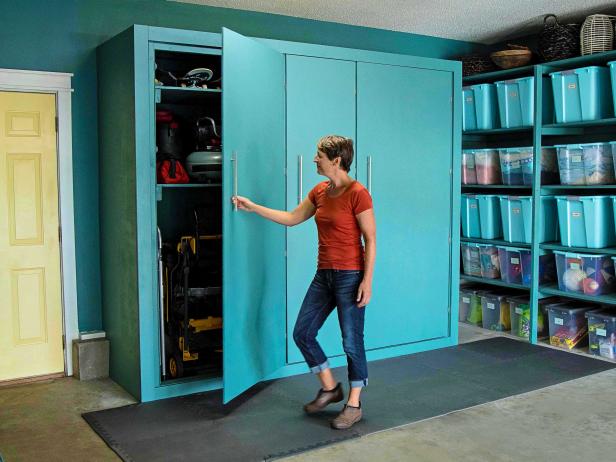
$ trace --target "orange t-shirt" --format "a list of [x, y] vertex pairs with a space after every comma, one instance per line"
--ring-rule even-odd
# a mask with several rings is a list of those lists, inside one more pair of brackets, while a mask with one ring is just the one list
[[342, 194], [336, 197], [329, 197], [327, 194], [328, 180], [315, 186], [308, 194], [308, 198], [316, 206], [315, 220], [317, 225], [319, 242], [318, 253], [318, 269], [364, 270], [364, 250], [361, 238], [361, 229], [355, 216], [373, 207], [371, 196], [365, 187], [357, 181], [353, 181]]

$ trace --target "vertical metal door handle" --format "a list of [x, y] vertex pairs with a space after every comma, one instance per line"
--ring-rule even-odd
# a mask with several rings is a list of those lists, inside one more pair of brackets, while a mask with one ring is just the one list
[[162, 370], [162, 376], [166, 378], [166, 361], [165, 338], [165, 332], [164, 325], [165, 321], [164, 312], [163, 277], [163, 262], [161, 250], [162, 248], [162, 237], [160, 228], [157, 228], [157, 233], [158, 247], [157, 251], [158, 265], [159, 300], [160, 344], [161, 352], [160, 363]]
[[368, 155], [367, 160], [367, 188], [369, 193], [371, 194], [372, 176], [372, 157]]
[[299, 155], [298, 158], [298, 203], [299, 205], [302, 201], [303, 197], [303, 155]]
[[[231, 161], [233, 162], [233, 196], [237, 196], [238, 194], [238, 160], [237, 151], [233, 151], [232, 157]], [[238, 206], [236, 201], [234, 204], [234, 211], [238, 211]]]

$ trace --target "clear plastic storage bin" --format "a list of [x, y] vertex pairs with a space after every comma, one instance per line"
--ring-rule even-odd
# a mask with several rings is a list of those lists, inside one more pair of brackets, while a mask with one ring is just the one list
[[501, 174], [499, 152], [495, 149], [477, 149], [479, 150], [474, 150], [476, 175], [478, 184], [486, 185], [495, 184], [500, 184], [502, 180], [502, 176]]
[[461, 247], [463, 270], [464, 274], [472, 276], [481, 277], [481, 268], [479, 248], [479, 244], [469, 243], [461, 243]]
[[488, 293], [488, 291], [483, 291], [477, 290], [472, 294], [470, 296], [470, 302], [468, 306], [468, 310], [465, 317], [464, 321], [470, 324], [478, 326], [482, 326], [482, 305], [481, 298], [483, 294]]
[[[552, 147], [543, 147], [541, 150], [541, 184], [546, 185], [558, 183], [559, 179], [558, 161], [556, 151], [556, 149]], [[521, 158], [521, 164], [523, 180], [524, 185], [533, 185], [533, 170], [534, 164], [532, 147], [527, 148], [519, 148], [526, 153], [528, 153]]]
[[481, 238], [481, 230], [479, 210], [479, 203], [476, 195], [472, 194], [462, 194], [461, 197], [462, 200], [461, 205], [462, 235], [467, 238]]
[[501, 273], [501, 280], [508, 283], [522, 284], [522, 252], [526, 249], [502, 246], [496, 246], [497, 248]]
[[511, 329], [510, 314], [510, 309], [509, 302], [506, 295], [488, 294], [481, 295], [482, 305], [482, 326], [486, 329], [498, 331], [508, 331]]
[[584, 175], [586, 185], [595, 185], [612, 184], [615, 182], [613, 158], [609, 143], [588, 143], [580, 145], [583, 153]]
[[464, 150], [462, 153], [462, 167], [461, 178], [462, 184], [477, 184], [477, 179], [475, 161], [475, 156], [473, 151]]
[[568, 349], [572, 349], [577, 346], [579, 347], [587, 345], [587, 335], [588, 329], [585, 316], [586, 312], [591, 310], [597, 307], [589, 306], [573, 307], [561, 304], [547, 305], [549, 320], [550, 345], [556, 346]]
[[608, 255], [581, 254], [572, 252], [554, 251], [557, 269], [559, 289], [568, 292], [582, 293], [593, 296], [612, 292], [614, 288], [614, 264]]
[[585, 177], [583, 157], [583, 152], [581, 146], [573, 144], [571, 145], [559, 145], [555, 146], [558, 153], [558, 164], [560, 180], [561, 184], [566, 185], [585, 185]]
[[607, 67], [592, 66], [582, 68], [551, 73], [551, 77], [556, 119], [556, 123], [563, 123], [596, 120], [613, 117], [613, 102], [610, 81], [610, 72]]
[[481, 239], [496, 239], [502, 237], [502, 232], [500, 206], [500, 198], [496, 195], [476, 195], [479, 207], [480, 227]]
[[511, 328], [510, 330], [511, 334], [522, 338], [529, 339], [530, 333], [530, 303], [528, 297], [525, 296], [509, 297], [508, 299], [510, 306], [510, 322]]
[[[510, 242], [521, 242], [530, 244], [532, 235], [532, 196], [500, 196], [501, 215], [504, 240]], [[553, 197], [545, 196], [540, 198], [541, 209], [539, 215], [539, 228], [537, 237], [540, 242], [550, 242], [558, 239], [557, 212], [556, 201]]]
[[471, 310], [473, 303], [477, 306], [481, 307], [480, 290], [472, 287], [465, 288], [461, 286], [459, 293], [459, 321], [466, 322], [468, 316]]
[[589, 353], [611, 359], [616, 359], [616, 311], [602, 310], [592, 310], [585, 313], [587, 320], [589, 344]]
[[494, 279], [500, 278], [500, 265], [497, 247], [492, 245], [483, 245], [479, 245], [480, 260], [481, 272], [481, 276], [485, 278]]
[[614, 211], [613, 200], [608, 196], [556, 196], [561, 240], [562, 245], [570, 247], [604, 248], [616, 244], [616, 234], [614, 228]]
[[494, 84], [479, 84], [463, 88], [464, 102], [463, 130], [467, 131], [471, 130], [486, 130], [498, 128], [498, 118], [496, 88]]
[[[550, 253], [548, 253], [539, 256], [539, 283], [543, 284], [556, 281], [557, 277], [555, 260], [554, 255]], [[532, 270], [531, 251], [527, 249], [523, 249], [520, 251], [522, 271], [522, 285], [531, 287], [532, 279]]]
[[523, 185], [521, 157], [519, 149], [509, 148], [499, 149], [500, 164], [502, 179], [502, 183], [505, 185]]

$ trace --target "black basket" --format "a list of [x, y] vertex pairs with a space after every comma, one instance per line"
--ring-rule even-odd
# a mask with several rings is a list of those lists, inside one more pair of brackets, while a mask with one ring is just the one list
[[485, 55], [477, 54], [470, 54], [472, 55], [463, 56], [459, 58], [462, 62], [463, 72], [464, 77], [487, 72], [498, 70], [496, 66], [492, 61], [489, 56]]
[[551, 61], [565, 59], [580, 55], [580, 26], [576, 24], [563, 25], [559, 23], [557, 18], [554, 14], [549, 14], [544, 17], [544, 26], [539, 36], [539, 53], [545, 61]]

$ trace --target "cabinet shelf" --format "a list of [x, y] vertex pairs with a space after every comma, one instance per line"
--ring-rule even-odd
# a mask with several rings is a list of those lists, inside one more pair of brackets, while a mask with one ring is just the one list
[[610, 118], [608, 119], [603, 119], [591, 121], [572, 122], [568, 123], [554, 124], [547, 124], [542, 126], [542, 135], [552, 136], [565, 135], [573, 135], [586, 134], [585, 128], [608, 128], [616, 131], [616, 118]]
[[163, 191], [166, 190], [190, 190], [208, 188], [219, 188], [223, 185], [219, 184], [203, 184], [191, 183], [187, 184], [156, 184], [156, 201], [162, 201]]
[[184, 87], [155, 86], [155, 102], [163, 104], [178, 104], [182, 105], [189, 104], [201, 104], [206, 103], [209, 101], [216, 101], [220, 102], [220, 97], [223, 91], [219, 89], [208, 89]]
[[476, 83], [489, 82], [533, 75], [534, 68], [533, 64], [528, 66], [519, 67], [514, 69], [502, 70], [468, 76], [463, 78], [463, 85], [470, 85]]
[[570, 192], [574, 194], [598, 192], [604, 194], [612, 192], [616, 193], [616, 184], [611, 185], [549, 185], [541, 186], [541, 195], [564, 194]]
[[481, 130], [463, 131], [463, 139], [468, 136], [475, 136], [479, 135], [483, 136], [496, 135], [512, 134], [523, 133], [531, 133], [534, 127], [515, 127], [513, 128], [502, 128], [485, 130]]
[[[507, 190], [512, 191], [510, 190], [521, 191], [528, 191], [528, 192], [532, 191], [532, 187], [527, 185], [480, 185], [462, 184], [462, 191], [474, 191], [491, 190], [489, 191], [496, 190]], [[616, 184], [614, 187], [616, 188]]]
[[550, 285], [540, 286], [539, 291], [545, 294], [562, 296], [562, 297], [596, 303], [601, 303], [613, 305], [616, 305], [616, 294], [609, 294], [596, 296], [592, 296], [586, 295], [582, 293], [575, 293], [559, 290], [558, 286], [554, 284]]
[[564, 246], [556, 242], [548, 243], [540, 244], [540, 248], [546, 250], [554, 250], [570, 252], [577, 253], [600, 254], [608, 255], [612, 255], [616, 256], [616, 248], [599, 248], [601, 249], [578, 247], [572, 247]]
[[461, 242], [465, 242], [481, 244], [496, 245], [515, 247], [528, 248], [532, 245], [525, 243], [520, 243], [514, 242], [514, 243], [502, 240], [494, 239], [490, 240], [486, 239], [474, 238], [469, 238], [461, 237], [460, 240]]
[[[466, 275], [461, 273], [459, 278], [465, 280], [503, 287], [512, 288], [528, 291], [530, 290], [530, 287], [525, 286], [520, 284], [508, 283], [503, 281], [499, 279], [489, 279], [485, 278]], [[614, 301], [616, 305], [616, 298], [615, 296]]]

